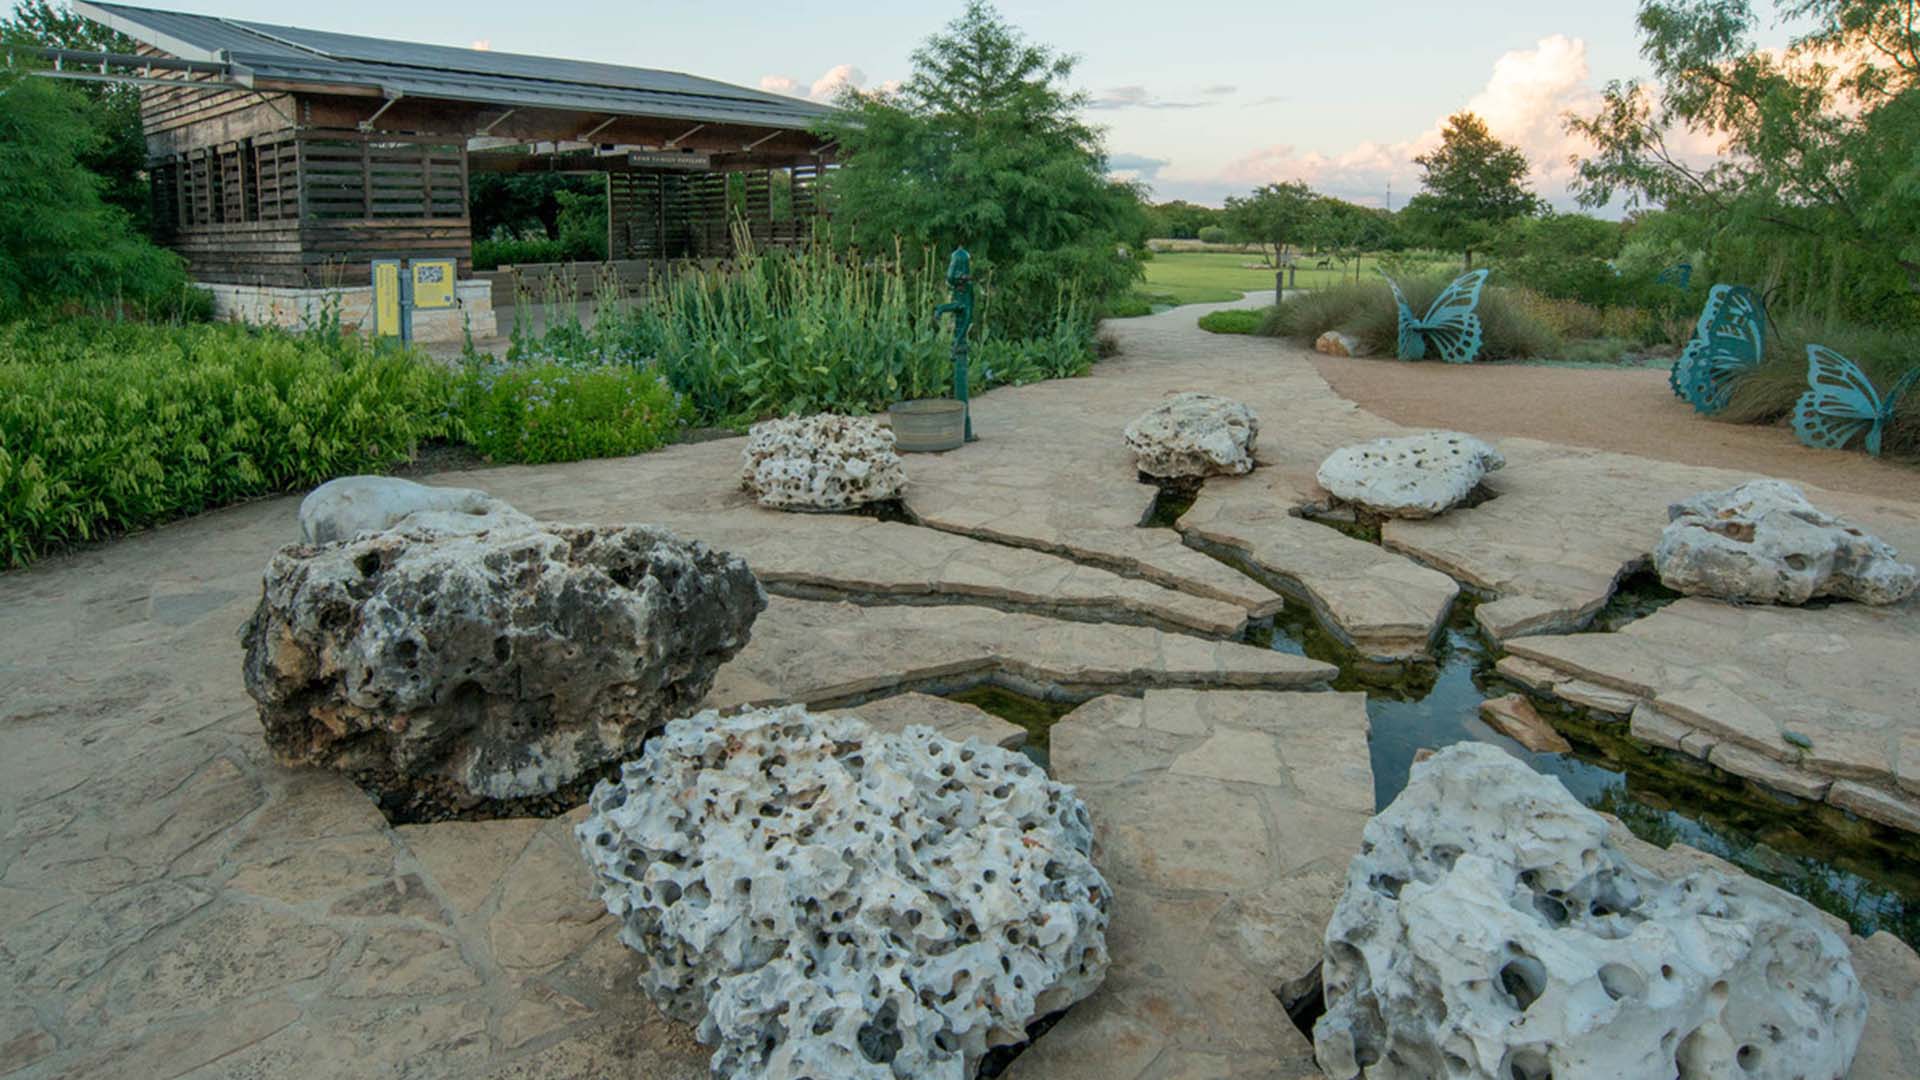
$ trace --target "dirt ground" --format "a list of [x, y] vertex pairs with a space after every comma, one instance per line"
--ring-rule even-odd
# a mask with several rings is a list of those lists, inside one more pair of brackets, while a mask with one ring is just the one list
[[1842, 491], [1920, 501], [1920, 467], [1874, 460], [1858, 449], [1827, 451], [1802, 447], [1789, 428], [1721, 423], [1699, 416], [1670, 392], [1664, 369], [1610, 369], [1492, 364], [1464, 366], [1334, 357], [1313, 353], [1314, 365], [1335, 392], [1381, 417], [1410, 426], [1453, 428], [1487, 437], [1525, 437], [1685, 463], [1742, 470]]

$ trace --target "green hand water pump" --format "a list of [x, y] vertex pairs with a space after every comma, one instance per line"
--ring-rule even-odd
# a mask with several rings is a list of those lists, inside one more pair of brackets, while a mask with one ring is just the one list
[[963, 246], [952, 253], [947, 271], [947, 280], [952, 292], [952, 300], [936, 307], [936, 316], [951, 313], [955, 318], [952, 358], [954, 367], [954, 397], [962, 403], [965, 411], [965, 442], [976, 441], [971, 422], [968, 388], [969, 331], [973, 318], [974, 296], [969, 253]]

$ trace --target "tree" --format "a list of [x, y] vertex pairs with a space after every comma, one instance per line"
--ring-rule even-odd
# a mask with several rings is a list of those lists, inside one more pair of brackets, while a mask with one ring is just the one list
[[[96, 134], [82, 153], [81, 163], [103, 179], [102, 196], [110, 205], [118, 206], [143, 228], [150, 217], [149, 186], [146, 172], [147, 150], [140, 114], [140, 94], [136, 86], [115, 83], [77, 82], [72, 85], [85, 105], [83, 115]], [[130, 38], [76, 14], [64, 5], [56, 7], [47, 0], [19, 0], [9, 17], [0, 21], [0, 43], [128, 54], [135, 52], [137, 44]]]
[[1217, 225], [1222, 213], [1219, 209], [1195, 204], [1182, 200], [1174, 200], [1146, 207], [1148, 236], [1158, 238], [1185, 239], [1198, 239], [1200, 229]]
[[1229, 196], [1225, 201], [1223, 222], [1231, 237], [1241, 242], [1258, 244], [1269, 264], [1278, 267], [1287, 248], [1304, 241], [1317, 207], [1317, 197], [1303, 181], [1264, 184], [1245, 197]]
[[[1591, 139], [1597, 152], [1578, 163], [1577, 191], [1584, 205], [1601, 206], [1622, 195], [1630, 206], [1661, 206], [1708, 223], [1707, 237], [1732, 248], [1771, 238], [1777, 260], [1795, 256], [1854, 278], [1862, 309], [1886, 319], [1888, 295], [1872, 281], [1897, 280], [1895, 303], [1920, 319], [1920, 124], [1920, 0], [1788, 0], [1778, 8], [1783, 19], [1809, 28], [1783, 51], [1759, 49], [1751, 37], [1758, 21], [1749, 0], [1645, 0], [1638, 15], [1643, 55], [1651, 62], [1655, 81], [1610, 83], [1595, 115], [1571, 119], [1570, 129]], [[1677, 128], [1721, 141], [1724, 150], [1709, 163], [1691, 163], [1669, 140]]]
[[1529, 165], [1521, 150], [1494, 137], [1477, 114], [1463, 112], [1450, 117], [1442, 133], [1442, 145], [1414, 160], [1423, 169], [1423, 190], [1403, 209], [1403, 221], [1411, 228], [1426, 235], [1437, 246], [1461, 250], [1467, 267], [1471, 268], [1474, 249], [1485, 244], [1493, 229], [1501, 223], [1537, 212], [1542, 204], [1525, 183]]
[[1335, 197], [1316, 195], [1316, 204], [1304, 236], [1307, 243], [1339, 260], [1343, 266], [1351, 265], [1358, 276], [1360, 255], [1385, 250], [1393, 243], [1394, 222], [1391, 214], [1384, 210], [1362, 206]]
[[869, 251], [893, 251], [895, 243], [942, 252], [964, 244], [972, 254], [975, 274], [986, 285], [985, 308], [994, 324], [1018, 334], [1050, 324], [1066, 290], [1093, 304], [1125, 289], [1142, 274], [1138, 260], [1117, 255], [1117, 249], [1146, 230], [1138, 189], [1109, 179], [1101, 135], [1079, 117], [1086, 98], [1069, 88], [1075, 60], [1028, 40], [983, 0], [970, 0], [962, 14], [913, 53], [911, 75], [897, 91], [844, 92], [841, 113], [823, 122], [822, 131], [840, 143], [841, 166], [828, 175], [827, 188], [843, 239]]
[[102, 201], [102, 180], [81, 163], [100, 135], [86, 120], [87, 101], [70, 88], [17, 70], [0, 72], [0, 313], [47, 305], [102, 306], [122, 300], [152, 305], [179, 303], [187, 288], [184, 266], [176, 256], [157, 248], [135, 231], [127, 213]]

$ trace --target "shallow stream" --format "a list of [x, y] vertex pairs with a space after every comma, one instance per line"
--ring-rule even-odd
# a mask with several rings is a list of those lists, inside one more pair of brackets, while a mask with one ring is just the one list
[[[1662, 847], [1679, 841], [1714, 855], [1846, 919], [1863, 936], [1882, 929], [1920, 947], [1920, 864], [1912, 838], [1820, 803], [1809, 803], [1764, 789], [1688, 756], [1630, 740], [1623, 720], [1532, 697], [1535, 707], [1575, 748], [1571, 754], [1531, 752], [1481, 721], [1478, 708], [1484, 699], [1527, 690], [1500, 677], [1493, 668], [1500, 654], [1473, 625], [1473, 600], [1462, 596], [1436, 643], [1434, 660], [1384, 670], [1366, 663], [1320, 627], [1304, 606], [1290, 599], [1283, 614], [1248, 631], [1248, 643], [1331, 662], [1341, 669], [1333, 688], [1366, 693], [1376, 810], [1400, 794], [1417, 753], [1468, 739], [1501, 745], [1541, 772], [1557, 777], [1582, 803], [1619, 818], [1637, 835]], [[1029, 757], [1047, 766], [1045, 731], [1073, 706], [1029, 698], [998, 687], [983, 687], [955, 696], [1029, 730]], [[1595, 621], [1595, 632], [1609, 632], [1656, 610], [1674, 597], [1645, 576], [1629, 579]]]

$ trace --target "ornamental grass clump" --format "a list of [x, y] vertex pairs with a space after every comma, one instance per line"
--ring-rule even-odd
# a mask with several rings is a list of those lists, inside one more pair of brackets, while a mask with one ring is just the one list
[[[1775, 423], [1787, 420], [1800, 396], [1808, 390], [1807, 345], [1815, 343], [1836, 351], [1858, 365], [1882, 398], [1905, 372], [1920, 364], [1912, 330], [1872, 327], [1821, 319], [1790, 316], [1768, 322], [1765, 352], [1760, 365], [1735, 380], [1727, 406], [1714, 419], [1738, 423]], [[1883, 455], [1908, 459], [1920, 455], [1920, 392], [1909, 392], [1899, 401], [1882, 437]]]
[[[1287, 337], [1310, 344], [1326, 331], [1338, 331], [1355, 338], [1375, 356], [1393, 357], [1397, 350], [1398, 310], [1386, 281], [1378, 279], [1334, 286], [1294, 295], [1272, 309], [1258, 332], [1264, 336]], [[1483, 325], [1484, 341], [1478, 360], [1533, 359], [1551, 357], [1560, 350], [1563, 341], [1546, 322], [1526, 309], [1524, 299], [1511, 290], [1491, 285], [1483, 290], [1476, 311]], [[1428, 276], [1399, 281], [1411, 309], [1423, 314], [1452, 280], [1452, 276]]]

